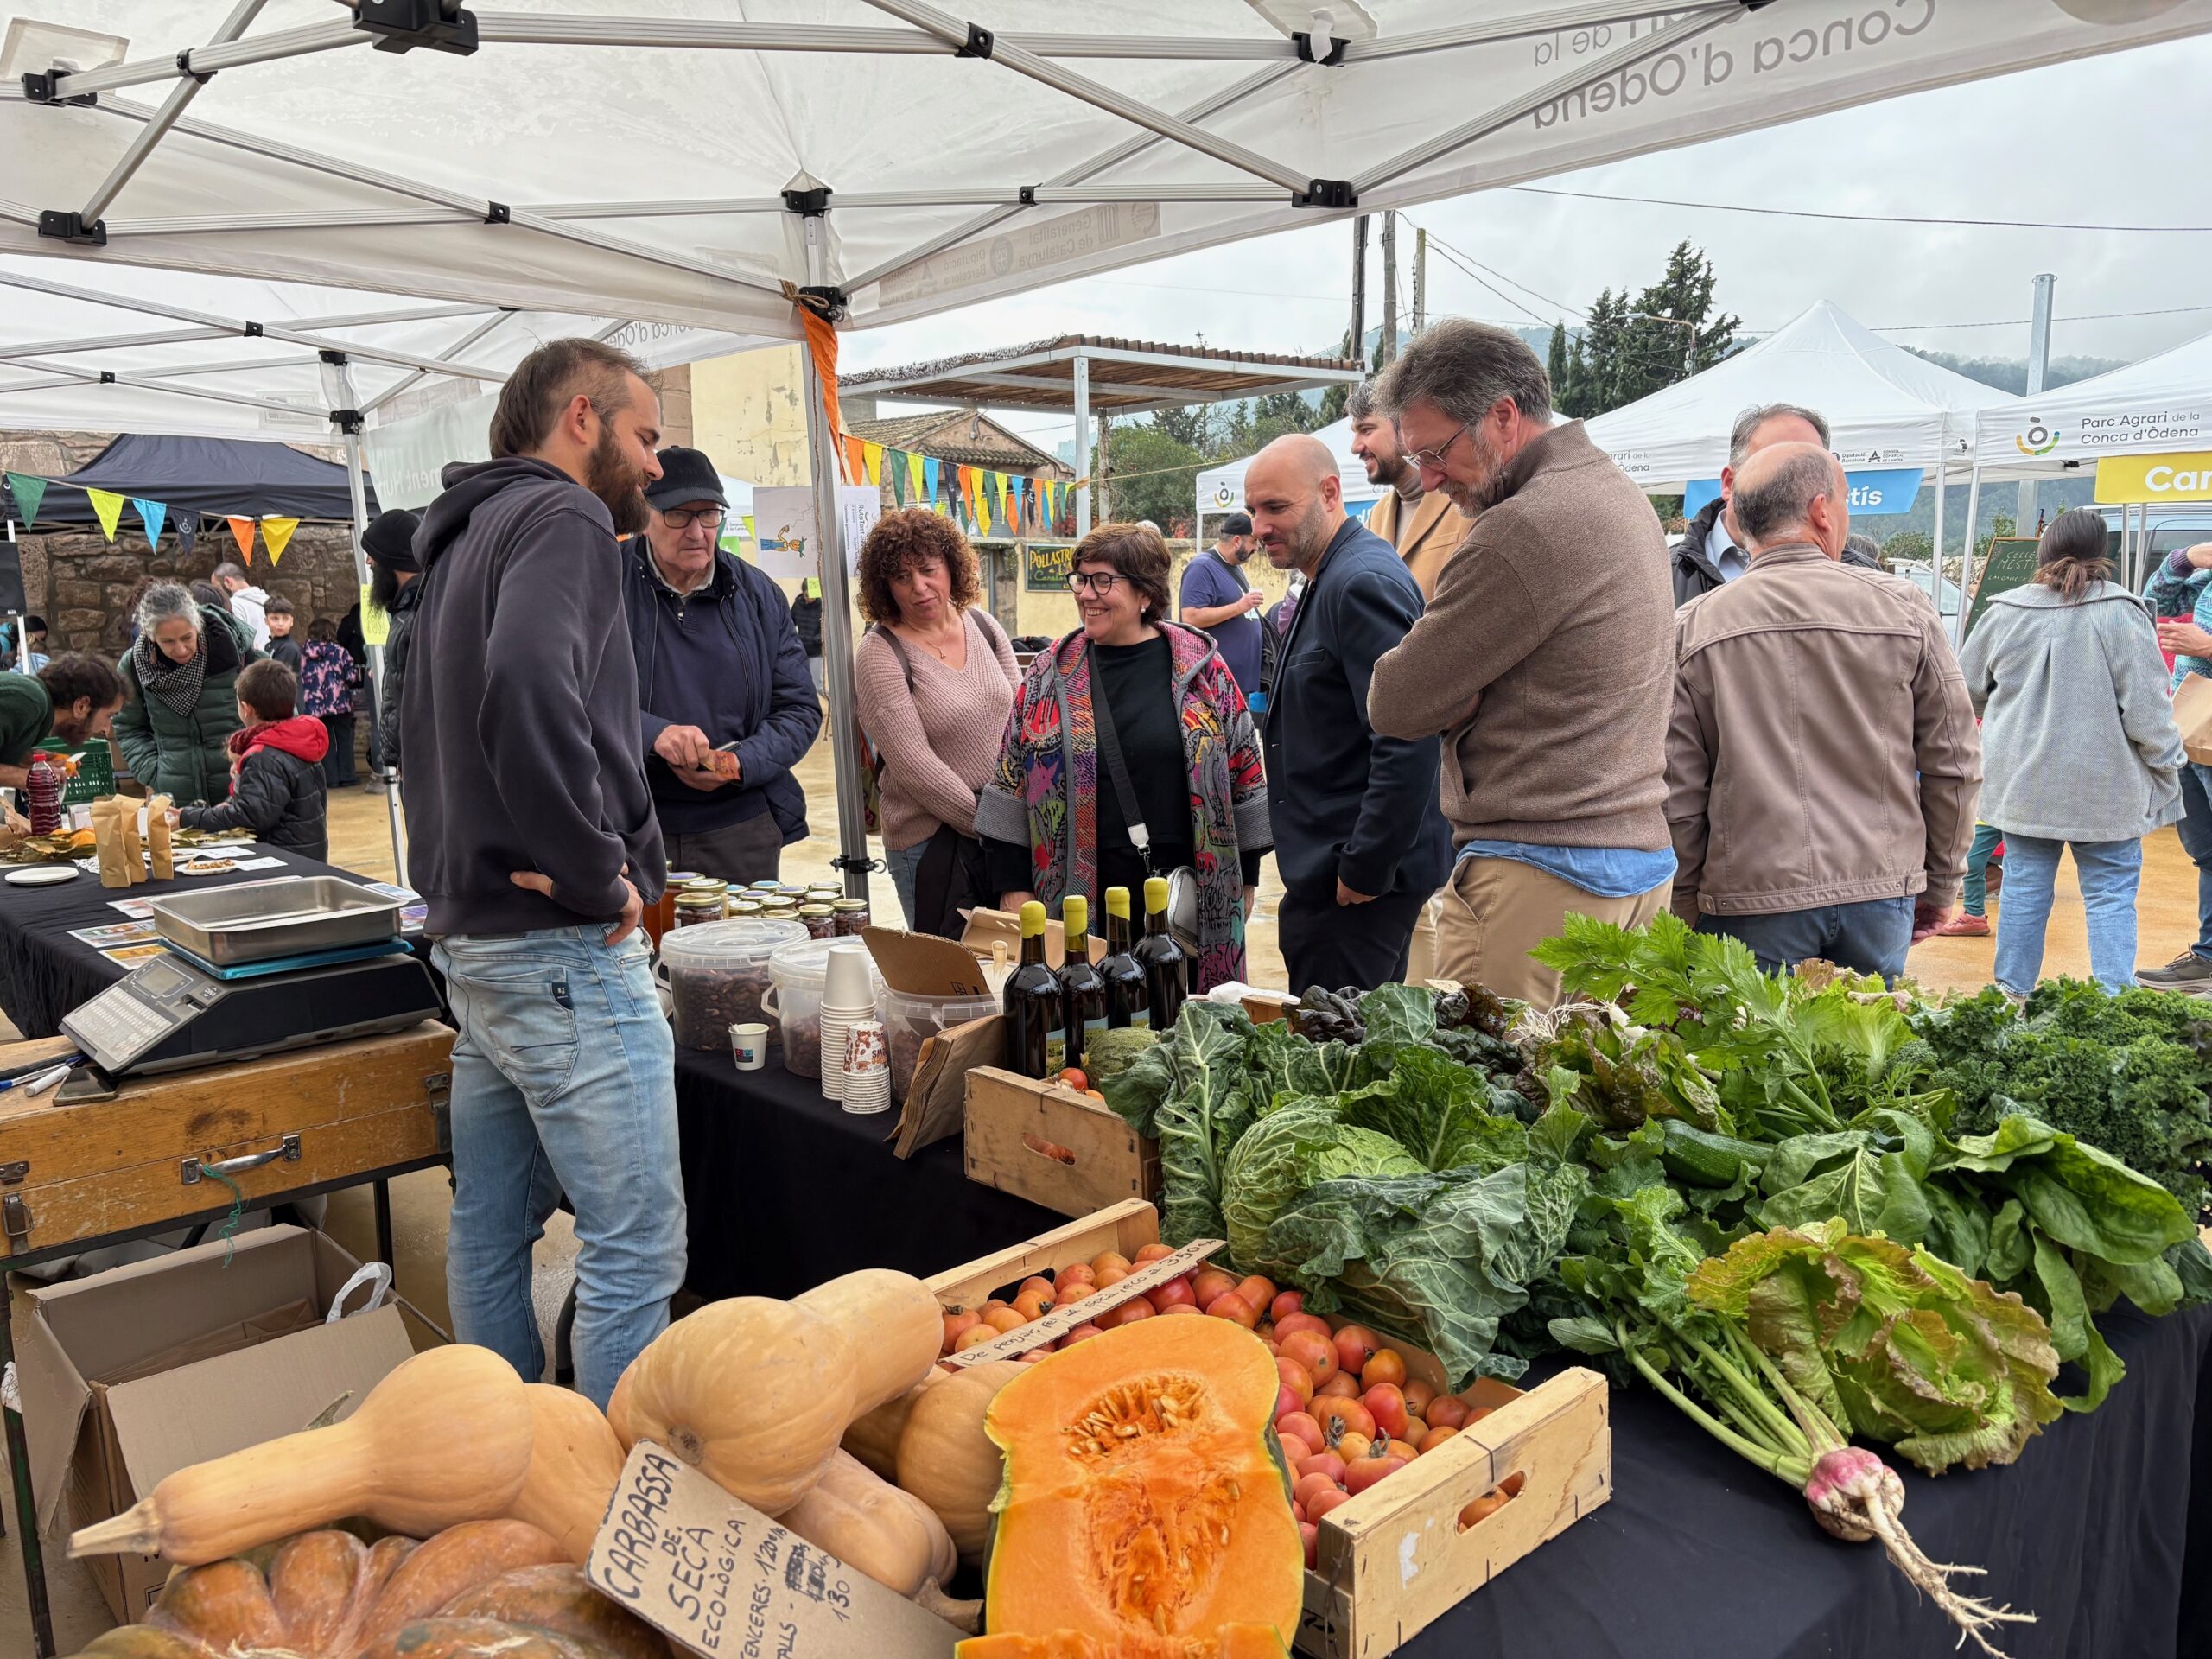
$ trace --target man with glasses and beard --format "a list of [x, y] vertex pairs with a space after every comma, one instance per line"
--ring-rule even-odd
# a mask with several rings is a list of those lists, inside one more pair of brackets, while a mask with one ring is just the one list
[[686, 1211], [678, 1158], [671, 1034], [658, 1003], [639, 916], [662, 887], [666, 865], [639, 738], [640, 715], [617, 533], [644, 530], [650, 516], [641, 490], [660, 477], [658, 402], [632, 357], [601, 342], [567, 338], [533, 350], [505, 382], [491, 427], [492, 461], [448, 467], [415, 543], [425, 573], [400, 702], [412, 883], [421, 893], [459, 1034], [452, 1057], [451, 1130], [454, 1189], [448, 1247], [448, 1281], [457, 1338], [496, 1351], [534, 1382], [544, 1360], [531, 1300], [531, 1247], [564, 1190], [575, 1212], [578, 1249], [574, 1344], [579, 1390], [603, 1407], [625, 1367], [664, 1327], [686, 1262]]
[[779, 877], [781, 849], [807, 835], [804, 796], [792, 771], [821, 729], [821, 708], [794, 618], [772, 579], [718, 549], [728, 505], [721, 479], [709, 458], [697, 449], [671, 446], [658, 454], [661, 478], [646, 490], [650, 522], [625, 549], [624, 588], [641, 711], [643, 753], [670, 866], [743, 885]]
[[1463, 546], [1444, 568], [1430, 607], [1375, 668], [1367, 709], [1378, 734], [1444, 739], [1443, 806], [1459, 855], [1438, 925], [1438, 974], [1548, 1008], [1558, 1000], [1560, 976], [1528, 955], [1574, 912], [1630, 926], [1648, 921], [1669, 900], [1676, 866], [1667, 817], [1666, 739], [1673, 698], [1674, 658], [1664, 537], [1640, 488], [1589, 440], [1580, 422], [1551, 426], [1551, 389], [1541, 362], [1513, 334], [1455, 319], [1425, 330], [1382, 377], [1376, 393], [1429, 491], [1442, 491], [1474, 524]]

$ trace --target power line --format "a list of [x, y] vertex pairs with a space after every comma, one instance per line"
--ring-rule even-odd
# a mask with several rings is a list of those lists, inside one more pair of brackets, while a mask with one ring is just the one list
[[1774, 216], [1838, 222], [1891, 224], [1949, 227], [2029, 229], [2052, 231], [2161, 234], [2212, 233], [2212, 225], [2189, 226], [2094, 223], [1836, 213], [1709, 201], [1659, 198], [1524, 186], [1505, 188], [1514, 193], [1600, 201], [1717, 211], [1758, 216]]

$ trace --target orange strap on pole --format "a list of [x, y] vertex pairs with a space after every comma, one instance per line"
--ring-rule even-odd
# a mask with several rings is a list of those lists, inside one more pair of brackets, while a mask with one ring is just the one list
[[[830, 429], [834, 437], [842, 440], [843, 431], [837, 391], [836, 367], [839, 341], [834, 326], [808, 304], [799, 303], [796, 307], [805, 331], [807, 346], [822, 386]], [[836, 445], [839, 470], [847, 483], [855, 482], [845, 442], [839, 441]]]

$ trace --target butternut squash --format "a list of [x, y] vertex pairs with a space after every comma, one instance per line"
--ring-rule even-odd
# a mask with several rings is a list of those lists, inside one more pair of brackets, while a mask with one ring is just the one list
[[897, 1446], [897, 1484], [925, 1503], [946, 1528], [962, 1560], [980, 1563], [984, 1555], [990, 1534], [990, 1508], [1003, 1480], [1003, 1458], [986, 1431], [985, 1414], [1000, 1389], [1029, 1369], [1016, 1361], [998, 1361], [963, 1368], [924, 1391], [909, 1412]]
[[925, 1390], [947, 1378], [950, 1372], [934, 1367], [920, 1383], [855, 1420], [846, 1430], [841, 1446], [880, 1478], [896, 1482], [898, 1446], [916, 1402]]
[[507, 1510], [509, 1517], [541, 1528], [558, 1541], [569, 1560], [579, 1565], [586, 1560], [624, 1465], [625, 1453], [607, 1419], [588, 1398], [569, 1390], [544, 1384], [525, 1384], [534, 1429], [530, 1460], [521, 1491]]
[[793, 1299], [795, 1306], [827, 1321], [846, 1335], [855, 1353], [855, 1415], [863, 1414], [905, 1394], [931, 1371], [942, 1347], [943, 1311], [927, 1284], [913, 1276], [888, 1269], [867, 1269], [833, 1279]]
[[933, 1513], [917, 1498], [875, 1476], [850, 1454], [834, 1452], [822, 1478], [799, 1502], [780, 1517], [782, 1524], [853, 1569], [972, 1631], [981, 1604], [952, 1602], [942, 1594], [941, 1586], [957, 1567], [953, 1541]]
[[486, 1349], [458, 1344], [419, 1353], [389, 1373], [342, 1422], [276, 1439], [173, 1473], [125, 1513], [72, 1535], [71, 1556], [118, 1552], [156, 1554], [185, 1566], [200, 1566], [346, 1516], [360, 1516], [388, 1530], [421, 1536], [463, 1521], [505, 1513], [523, 1489], [535, 1429], [524, 1386], [509, 1363]]

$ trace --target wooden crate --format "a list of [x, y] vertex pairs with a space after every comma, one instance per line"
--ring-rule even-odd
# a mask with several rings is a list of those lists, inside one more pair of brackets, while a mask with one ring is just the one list
[[[1319, 1571], [1308, 1571], [1297, 1650], [1315, 1659], [1381, 1659], [1517, 1560], [1601, 1504], [1611, 1497], [1610, 1412], [1606, 1383], [1595, 1371], [1573, 1367], [1526, 1391], [1483, 1378], [1458, 1396], [1491, 1412], [1445, 1445], [1333, 1510], [1319, 1523]], [[1113, 1251], [1129, 1256], [1158, 1239], [1158, 1214], [1150, 1203], [1128, 1199], [1017, 1245], [938, 1274], [927, 1281], [945, 1306], [973, 1306], [1028, 1276]], [[1463, 1509], [1516, 1473], [1525, 1478], [1522, 1491], [1498, 1510], [1462, 1533], [1458, 1519]], [[1406, 1362], [1408, 1377], [1442, 1389], [1443, 1368], [1426, 1350], [1385, 1338]]]
[[1138, 1135], [1124, 1121], [1097, 1101], [1075, 1091], [995, 1067], [976, 1067], [968, 1071], [963, 1113], [964, 1166], [969, 1179], [1071, 1217], [1085, 1217], [1124, 1200], [1157, 1198], [1161, 1183], [1157, 1141]]
[[[110, 1099], [67, 1102], [51, 1092], [29, 1101], [16, 1090], [0, 1095], [0, 1233], [7, 1255], [19, 1255], [227, 1207], [230, 1191], [196, 1166], [276, 1151], [277, 1158], [233, 1176], [247, 1199], [436, 1157], [451, 1147], [447, 1108], [453, 1031], [427, 1020], [408, 1030], [275, 1055], [242, 1065], [123, 1079]], [[23, 1064], [48, 1043], [0, 1046], [0, 1063]]]

